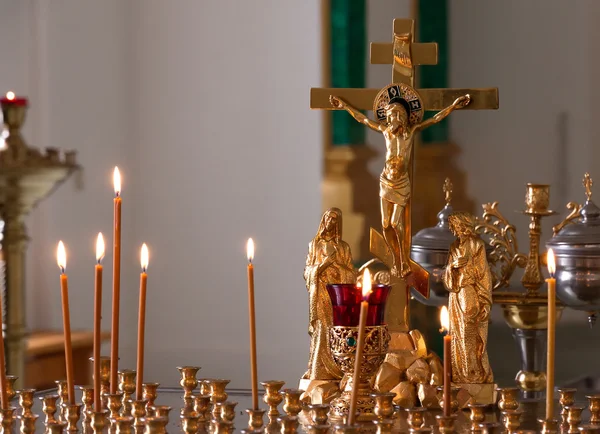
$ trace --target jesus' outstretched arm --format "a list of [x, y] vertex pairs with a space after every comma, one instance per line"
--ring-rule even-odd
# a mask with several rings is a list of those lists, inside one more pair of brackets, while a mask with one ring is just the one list
[[382, 132], [385, 128], [384, 125], [370, 119], [364, 115], [358, 110], [353, 107], [343, 100], [335, 96], [330, 96], [330, 101], [333, 107], [345, 109], [354, 119], [363, 124], [376, 131]]
[[445, 108], [439, 112], [431, 118], [426, 120], [421, 123], [414, 126], [412, 131], [416, 132], [421, 131], [434, 124], [438, 123], [447, 117], [454, 110], [463, 108], [469, 104], [471, 100], [470, 95], [466, 94], [456, 99], [453, 104]]

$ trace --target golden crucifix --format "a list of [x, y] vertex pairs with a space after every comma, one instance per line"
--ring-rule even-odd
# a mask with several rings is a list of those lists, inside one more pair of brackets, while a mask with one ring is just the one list
[[[392, 43], [371, 43], [371, 64], [392, 64], [392, 83], [383, 89], [311, 88], [311, 109], [346, 109], [356, 120], [383, 133], [386, 139], [388, 157], [381, 178], [380, 196], [382, 200], [382, 223], [384, 235], [372, 228], [370, 234], [370, 251], [391, 270], [391, 284], [393, 288], [389, 298], [386, 321], [391, 332], [407, 332], [409, 328], [409, 287], [428, 298], [429, 294], [429, 276], [426, 270], [410, 259], [413, 153], [413, 134], [444, 118], [455, 109], [498, 109], [498, 88], [480, 89], [414, 89], [415, 65], [437, 65], [437, 43], [414, 43], [414, 20], [396, 19], [394, 23], [394, 39]], [[376, 122], [369, 119], [359, 111], [372, 109], [377, 117]], [[400, 136], [391, 125], [396, 123], [406, 125], [406, 130]], [[422, 122], [424, 110], [440, 112], [432, 118]]]

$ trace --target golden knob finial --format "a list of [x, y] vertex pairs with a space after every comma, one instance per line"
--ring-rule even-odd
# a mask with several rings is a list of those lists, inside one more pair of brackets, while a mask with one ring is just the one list
[[583, 186], [585, 187], [587, 200], [591, 200], [592, 193], [591, 188], [593, 185], [593, 181], [590, 175], [586, 172], [584, 175], [583, 182]]
[[453, 185], [450, 179], [451, 178], [446, 178], [444, 182], [443, 189], [444, 194], [445, 192], [445, 197], [446, 205], [449, 205], [452, 199]]

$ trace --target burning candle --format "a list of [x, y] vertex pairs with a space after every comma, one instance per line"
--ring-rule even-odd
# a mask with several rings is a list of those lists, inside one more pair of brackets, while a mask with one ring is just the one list
[[546, 279], [548, 286], [547, 302], [548, 312], [547, 339], [547, 374], [546, 378], [547, 382], [546, 387], [546, 420], [552, 419], [554, 414], [554, 373], [555, 351], [555, 336], [556, 314], [556, 280], [554, 276], [556, 268], [553, 250], [549, 248], [547, 256], [548, 269], [550, 277]]
[[144, 243], [141, 249], [141, 265], [142, 271], [140, 275], [140, 290], [139, 307], [138, 326], [137, 361], [137, 367], [136, 388], [137, 400], [142, 400], [142, 390], [144, 366], [144, 353], [145, 331], [145, 315], [146, 305], [147, 269], [149, 261], [149, 252], [146, 244]]
[[102, 267], [101, 262], [105, 253], [105, 246], [103, 237], [100, 232], [97, 237], [96, 250], [96, 257], [97, 263], [95, 267], [95, 281], [94, 304], [94, 318], [93, 341], [93, 352], [94, 362], [93, 366], [94, 374], [94, 408], [96, 412], [101, 411], [101, 396], [100, 367], [101, 327], [102, 284]]
[[443, 410], [444, 416], [449, 417], [451, 414], [451, 386], [452, 374], [451, 351], [451, 336], [449, 332], [449, 315], [446, 306], [441, 307], [440, 315], [441, 331], [445, 333], [443, 340], [443, 365], [444, 371], [443, 376], [444, 380], [443, 385]]
[[16, 97], [15, 93], [11, 91], [10, 91], [6, 93], [6, 94], [0, 101], [3, 105], [11, 104], [17, 106], [26, 106], [28, 102], [26, 98], [20, 97]]
[[112, 310], [111, 339], [111, 362], [110, 385], [110, 393], [117, 393], [118, 381], [118, 366], [119, 328], [120, 306], [120, 276], [121, 254], [121, 179], [118, 167], [114, 168], [113, 181], [115, 194], [114, 201], [113, 247], [113, 287]]
[[370, 271], [366, 268], [363, 275], [362, 290], [363, 301], [361, 303], [358, 331], [358, 337], [356, 349], [351, 398], [348, 418], [347, 422], [349, 426], [354, 425], [356, 415], [356, 406], [360, 381], [360, 376], [365, 336], [365, 330], [369, 306], [368, 302], [368, 298], [371, 292], [372, 286]]
[[251, 375], [252, 397], [252, 409], [257, 411], [258, 407], [257, 366], [256, 343], [255, 311], [254, 294], [254, 268], [252, 263], [254, 255], [254, 243], [251, 237], [247, 243], [247, 251], [248, 265], [247, 269], [248, 277], [248, 290], [249, 312], [250, 349]]
[[64, 343], [66, 367], [67, 386], [68, 394], [68, 404], [75, 404], [74, 385], [74, 370], [71, 338], [70, 315], [68, 289], [68, 279], [65, 272], [66, 266], [66, 252], [65, 247], [62, 241], [58, 242], [57, 255], [57, 264], [61, 271], [60, 279], [62, 303], [63, 323]]

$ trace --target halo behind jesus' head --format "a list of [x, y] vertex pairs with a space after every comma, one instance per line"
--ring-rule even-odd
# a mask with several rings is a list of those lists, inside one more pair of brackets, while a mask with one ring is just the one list
[[423, 118], [424, 113], [422, 101], [419, 95], [414, 88], [403, 83], [391, 84], [383, 88], [375, 97], [373, 110], [377, 121], [385, 121], [387, 109], [391, 104], [400, 104], [406, 109], [408, 117], [408, 124], [413, 125], [421, 122]]

